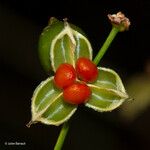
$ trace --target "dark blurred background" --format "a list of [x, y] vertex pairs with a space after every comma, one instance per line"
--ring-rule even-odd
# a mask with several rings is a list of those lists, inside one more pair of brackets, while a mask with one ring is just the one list
[[[77, 112], [72, 118], [69, 133], [64, 144], [63, 150], [146, 150], [150, 149], [150, 106], [150, 55], [149, 40], [150, 16], [150, 0], [144, 0], [121, 1], [75, 0], [64, 0], [60, 1], [56, 0], [35, 0], [0, 0], [0, 66], [1, 70], [0, 75], [0, 99], [1, 103], [0, 114], [0, 149], [5, 149], [48, 150], [52, 150], [55, 143], [61, 127], [49, 126], [38, 123], [32, 126], [28, 129], [25, 125], [31, 118], [30, 106], [32, 94], [36, 86], [43, 80], [47, 78], [47, 74], [41, 68], [37, 53], [39, 36], [42, 30], [47, 24], [50, 17], [54, 16], [60, 19], [67, 17], [70, 22], [77, 25], [83, 29], [91, 42], [95, 56], [101, 46], [109, 33], [111, 26], [107, 18], [107, 13], [115, 13], [122, 10], [131, 21], [131, 26], [129, 31], [123, 33], [119, 33], [101, 62], [101, 66], [109, 67], [117, 71], [120, 75], [127, 88], [128, 93], [136, 100], [127, 102], [120, 108], [110, 113], [98, 113], [83, 107], [79, 108]], [[25, 142], [25, 146], [11, 146], [5, 145], [5, 142]]]

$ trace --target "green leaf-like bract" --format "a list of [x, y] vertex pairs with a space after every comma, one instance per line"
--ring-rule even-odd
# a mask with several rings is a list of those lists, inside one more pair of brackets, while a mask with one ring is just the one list
[[[32, 122], [36, 122], [39, 121], [46, 124], [56, 125], [56, 126], [61, 124], [68, 120], [74, 113], [77, 109], [77, 105], [73, 105], [66, 103], [63, 99], [62, 90], [57, 89], [54, 85], [53, 81], [53, 77], [51, 77], [44, 81], [38, 86], [34, 92], [32, 99]], [[110, 111], [120, 106], [124, 101], [124, 100], [128, 98], [128, 95], [127, 95], [121, 80], [117, 73], [110, 69], [99, 67], [99, 74], [98, 78], [96, 82], [92, 84], [88, 84], [92, 91], [92, 94], [89, 100], [85, 105], [86, 106], [92, 108], [97, 111], [101, 112], [106, 111]]]
[[90, 87], [92, 91], [92, 93], [91, 97], [87, 103], [85, 105], [88, 107], [92, 108], [97, 111], [101, 112], [106, 111], [110, 111], [120, 106], [124, 101], [124, 100], [128, 98], [128, 96], [126, 92], [122, 82], [118, 74], [114, 71], [113, 70], [100, 67], [98, 68], [99, 72], [98, 78], [96, 82], [92, 84], [88, 84]]
[[59, 65], [63, 63], [69, 63], [75, 66], [75, 63], [76, 59], [83, 56], [88, 58], [91, 59], [92, 59], [92, 48], [90, 43], [81, 29], [73, 25], [66, 22], [62, 22], [57, 20], [55, 21], [50, 23], [43, 31], [40, 37], [39, 42], [39, 56], [42, 64], [44, 68], [47, 72], [51, 69], [50, 68], [55, 72]]
[[44, 81], [38, 86], [34, 92], [32, 99], [32, 122], [36, 122], [39, 121], [46, 124], [56, 125], [56, 126], [61, 124], [69, 119], [76, 110], [77, 106], [75, 105], [71, 105], [63, 101], [62, 93], [63, 92], [54, 87], [53, 81], [53, 77], [51, 77]]

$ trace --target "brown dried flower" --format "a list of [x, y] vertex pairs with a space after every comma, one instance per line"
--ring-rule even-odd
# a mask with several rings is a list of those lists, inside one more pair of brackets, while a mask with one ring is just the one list
[[108, 13], [108, 17], [112, 24], [113, 25], [118, 28], [120, 32], [122, 32], [129, 29], [130, 24], [131, 24], [129, 19], [126, 17], [125, 16], [122, 12], [118, 12], [117, 14], [111, 14], [113, 15], [109, 14]]

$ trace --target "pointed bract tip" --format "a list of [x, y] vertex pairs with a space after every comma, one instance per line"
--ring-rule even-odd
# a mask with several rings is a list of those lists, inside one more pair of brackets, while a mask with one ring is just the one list
[[64, 18], [63, 20], [64, 22], [64, 26], [69, 26], [68, 22], [68, 18]]
[[31, 121], [28, 121], [30, 122], [26, 124], [26, 127], [30, 128], [30, 126], [34, 123], [31, 119]]
[[48, 25], [51, 25], [58, 22], [60, 21], [58, 19], [54, 17], [50, 17], [49, 22], [48, 20]]

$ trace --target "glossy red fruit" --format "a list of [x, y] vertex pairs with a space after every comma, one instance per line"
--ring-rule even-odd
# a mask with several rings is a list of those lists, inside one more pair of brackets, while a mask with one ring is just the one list
[[76, 79], [76, 72], [72, 65], [71, 65], [67, 63], [64, 63], [60, 65], [56, 71], [56, 73], [54, 77], [54, 81], [55, 85], [59, 88], [64, 88], [74, 83]]
[[77, 60], [76, 64], [76, 68], [77, 76], [82, 80], [86, 82], [93, 82], [97, 79], [98, 75], [98, 71], [97, 67], [90, 59], [82, 57], [81, 57]]
[[64, 101], [65, 101], [71, 104], [78, 104], [76, 105], [87, 102], [89, 97], [90, 97], [91, 93], [91, 90], [90, 89], [86, 84], [82, 83], [75, 83], [69, 86], [65, 89], [64, 88], [63, 93]]

